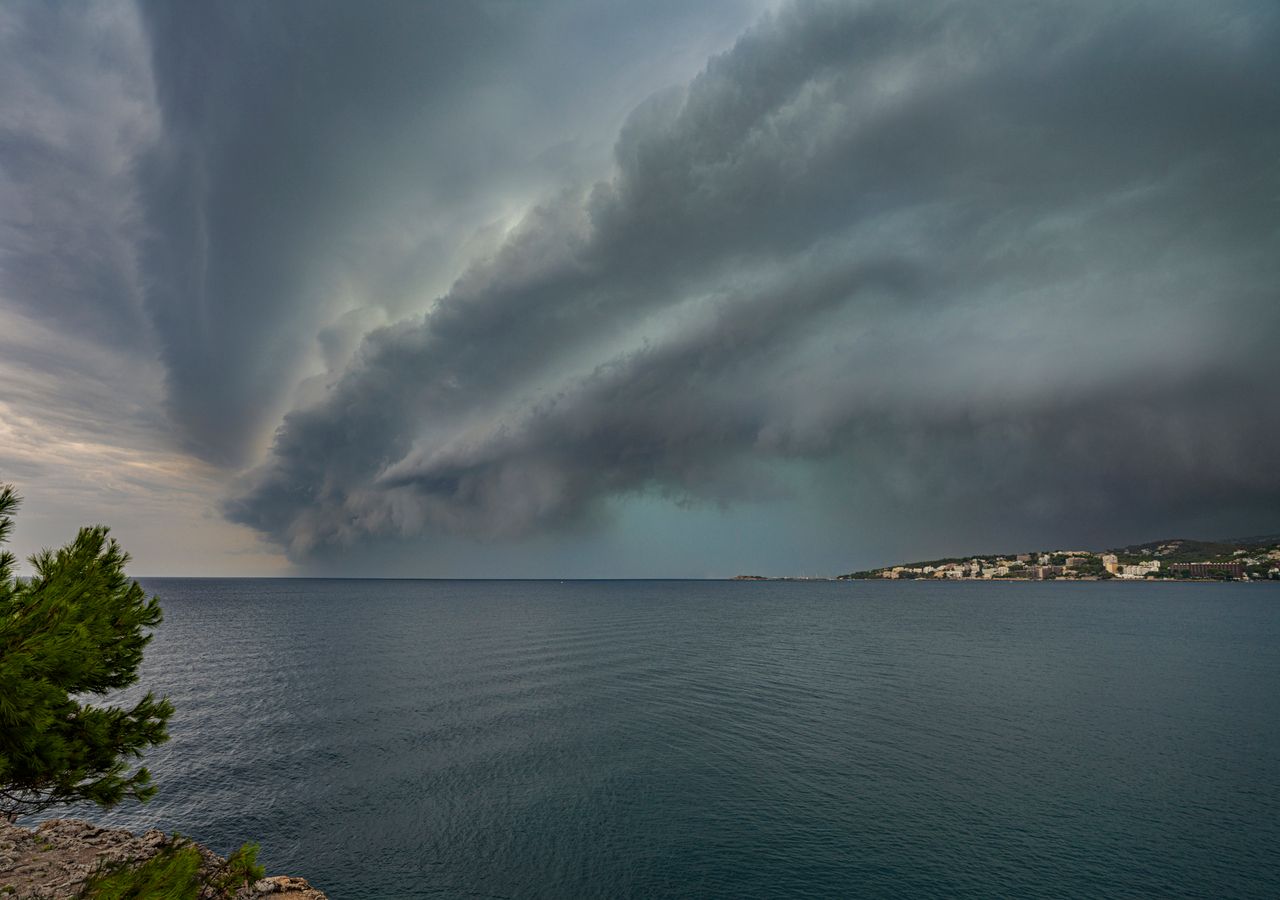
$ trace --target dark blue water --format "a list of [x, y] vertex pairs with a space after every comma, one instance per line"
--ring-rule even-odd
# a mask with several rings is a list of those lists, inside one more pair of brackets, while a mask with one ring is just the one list
[[247, 838], [260, 839], [269, 871], [304, 875], [335, 897], [994, 897], [1274, 897], [1280, 895], [1280, 589], [1250, 585], [607, 582], [476, 582], [149, 580], [167, 614], [145, 664], [145, 683], [173, 698], [172, 742], [149, 757], [162, 790], [156, 799], [97, 819], [184, 832], [225, 852]]

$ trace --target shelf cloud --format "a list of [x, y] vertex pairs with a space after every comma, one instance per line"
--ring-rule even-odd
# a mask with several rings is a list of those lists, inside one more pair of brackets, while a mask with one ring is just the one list
[[[863, 2], [656, 4], [151, 4], [91, 8], [95, 23], [37, 5], [4, 12], [12, 116], [0, 132], [1, 296], [22, 322], [53, 324], [120, 356], [104, 369], [159, 379], [162, 414], [122, 407], [119, 414], [222, 475], [218, 511], [304, 567], [390, 545], [576, 537], [606, 529], [620, 505], [657, 499], [671, 510], [705, 506], [750, 519], [782, 506], [866, 531], [962, 533], [1013, 542], [1033, 533], [1103, 541], [1117, 529], [1262, 528], [1280, 513], [1280, 94], [1280, 8], [1269, 2]], [[27, 64], [52, 45], [63, 62], [47, 71]]]
[[[1277, 311], [1276, 153], [1280, 148], [1280, 65], [1272, 52], [1278, 18], [1270, 11], [1159, 5], [1045, 7], [881, 4], [798, 4], [766, 18], [690, 82], [641, 103], [619, 131], [612, 176], [534, 207], [494, 255], [476, 262], [425, 315], [368, 334], [351, 364], [315, 403], [286, 414], [267, 462], [227, 511], [302, 555], [375, 536], [459, 532], [501, 536], [558, 527], [588, 515], [603, 498], [643, 491], [728, 504], [769, 488], [769, 460], [845, 458], [852, 479], [874, 480], [911, 446], [928, 446], [912, 480], [1007, 494], [1060, 511], [1125, 501], [1153, 513], [1215, 497], [1277, 508], [1280, 480], [1268, 461], [1280, 447], [1275, 398]], [[943, 490], [949, 503], [971, 503], [969, 491]]]

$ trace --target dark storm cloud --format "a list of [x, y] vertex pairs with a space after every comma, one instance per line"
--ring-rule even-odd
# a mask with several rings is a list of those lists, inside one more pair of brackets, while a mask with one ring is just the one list
[[734, 501], [785, 489], [770, 473], [798, 460], [871, 508], [901, 507], [960, 521], [980, 498], [1007, 523], [1006, 535], [1045, 515], [1085, 522], [1118, 513], [1143, 526], [1208, 502], [1223, 510], [1280, 511], [1280, 428], [1277, 424], [1280, 144], [1280, 12], [1271, 4], [799, 4], [767, 18], [683, 89], [660, 93], [634, 111], [618, 137], [613, 177], [536, 207], [493, 256], [475, 263], [427, 315], [372, 332], [322, 397], [285, 416], [269, 459], [227, 511], [302, 557], [326, 547], [416, 534], [521, 534], [588, 521], [604, 499], [654, 490], [677, 500]]
[[[91, 514], [160, 539], [139, 557], [162, 571], [206, 570], [226, 548], [250, 543], [251, 535], [218, 519], [209, 496], [249, 457], [260, 457], [282, 410], [315, 397], [343, 366], [364, 331], [423, 309], [537, 197], [608, 171], [610, 143], [625, 112], [658, 87], [685, 80], [756, 17], [765, 0], [507, 3], [313, 2], [182, 4], [21, 0], [0, 5], [0, 478], [20, 478], [30, 499], [26, 518], [73, 528]], [[161, 489], [130, 493], [114, 483], [143, 468], [163, 473]], [[163, 521], [148, 513], [158, 502], [171, 504]], [[40, 537], [19, 530], [18, 541], [37, 548]]]
[[308, 311], [331, 303], [338, 276], [332, 265], [345, 251], [367, 207], [391, 205], [390, 185], [376, 178], [405, 146], [385, 139], [398, 121], [421, 138], [421, 153], [435, 157], [436, 169], [423, 168], [419, 178], [451, 182], [450, 168], [464, 166], [445, 136], [430, 143], [430, 123], [448, 102], [471, 102], [448, 91], [448, 82], [474, 80], [485, 54], [474, 52], [478, 37], [501, 47], [509, 38], [469, 5], [448, 5], [446, 14], [384, 15], [348, 4], [156, 4], [145, 6], [165, 127], [163, 140], [144, 162], [143, 184], [153, 238], [145, 258], [150, 281], [148, 301], [161, 336], [170, 382], [170, 406], [197, 453], [236, 461], [253, 431], [278, 401], [312, 336], [296, 329]]
[[[575, 3], [330, 3], [143, 4], [164, 131], [139, 173], [151, 239], [143, 256], [149, 307], [169, 375], [170, 410], [190, 448], [203, 457], [234, 464], [243, 460], [263, 425], [279, 412], [318, 330], [359, 305], [377, 306], [398, 315], [420, 304], [421, 287], [447, 270], [459, 237], [494, 215], [506, 195], [519, 194], [576, 162], [578, 137], [589, 137], [590, 117], [607, 95], [610, 77], [583, 78], [609, 54], [627, 72], [637, 53], [616, 46], [618, 34], [665, 41], [669, 30], [712, 17], [721, 4], [672, 15], [663, 3], [641, 14], [607, 3], [596, 10], [603, 23], [593, 26]], [[570, 111], [587, 135], [566, 127]]]

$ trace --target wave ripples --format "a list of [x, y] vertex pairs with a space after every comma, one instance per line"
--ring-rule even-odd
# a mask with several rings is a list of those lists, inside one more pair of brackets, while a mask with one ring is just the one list
[[1152, 897], [1274, 897], [1280, 892], [1280, 596], [1264, 587], [1232, 585], [931, 585], [672, 582], [466, 582], [152, 579], [167, 615], [145, 662], [144, 685], [170, 695], [177, 708], [171, 742], [148, 758], [162, 791], [147, 807], [71, 812], [115, 824], [180, 830], [225, 852], [245, 839], [259, 839], [268, 869], [304, 875], [339, 898], [482, 897]]

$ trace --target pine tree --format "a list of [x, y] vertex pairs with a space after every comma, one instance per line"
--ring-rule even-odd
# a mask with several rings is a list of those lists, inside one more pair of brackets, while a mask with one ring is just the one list
[[[0, 815], [10, 820], [62, 803], [87, 800], [108, 808], [129, 797], [145, 802], [155, 791], [145, 767], [131, 768], [145, 749], [167, 740], [166, 724], [173, 710], [168, 701], [148, 693], [129, 708], [87, 702], [136, 683], [144, 649], [162, 618], [159, 604], [123, 573], [129, 558], [102, 526], [81, 528], [74, 542], [55, 552], [46, 550], [30, 558], [36, 576], [20, 580], [15, 577], [13, 554], [0, 552]], [[11, 485], [0, 485], [0, 545], [7, 540], [19, 499]]]

